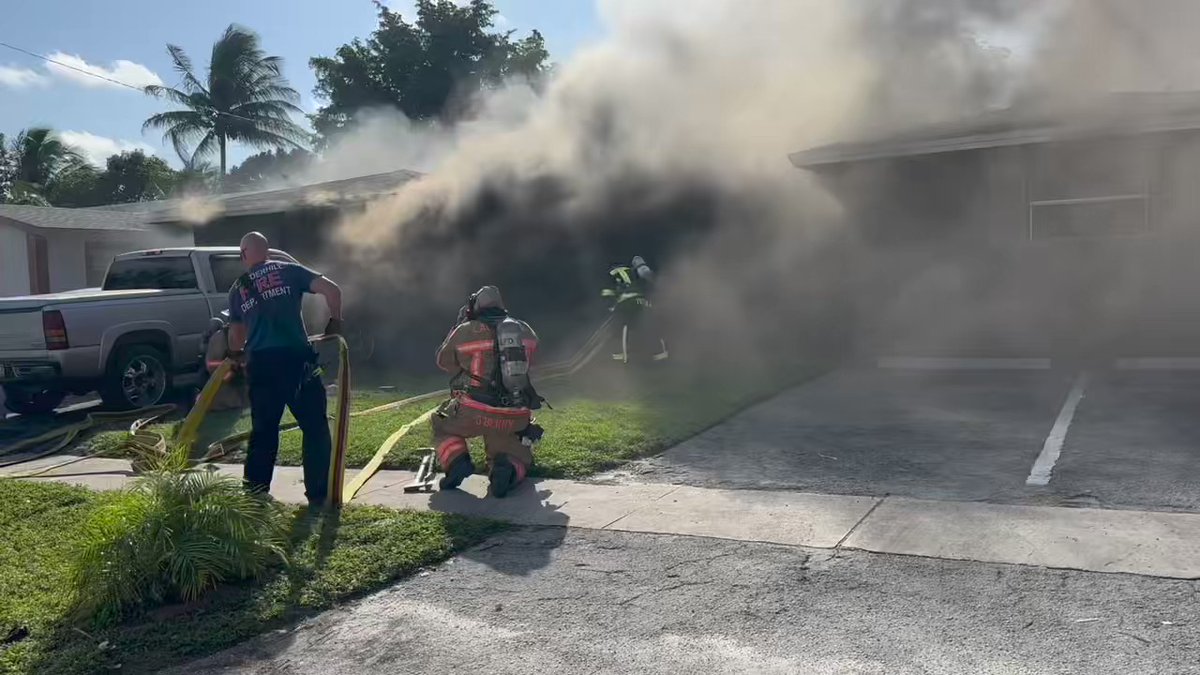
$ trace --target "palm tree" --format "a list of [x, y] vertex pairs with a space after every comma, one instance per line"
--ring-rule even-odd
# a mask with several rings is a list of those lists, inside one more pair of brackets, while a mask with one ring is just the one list
[[13, 141], [8, 153], [12, 167], [10, 200], [15, 203], [38, 205], [49, 205], [45, 198], [55, 181], [78, 169], [89, 166], [86, 161], [73, 147], [63, 142], [50, 128], [38, 127], [22, 130]]
[[[301, 147], [309, 135], [291, 120], [290, 114], [304, 112], [298, 107], [299, 93], [289, 86], [282, 73], [282, 58], [265, 54], [256, 33], [232, 23], [213, 46], [206, 83], [196, 77], [191, 60], [179, 46], [168, 45], [167, 50], [181, 79], [180, 88], [153, 85], [145, 88], [146, 93], [176, 102], [187, 109], [155, 114], [145, 121], [143, 129], [164, 129], [164, 141], [170, 141], [181, 158], [188, 157], [187, 163], [219, 153], [220, 175], [225, 175], [227, 166], [227, 142], [232, 141], [245, 143], [260, 149]], [[194, 142], [194, 150], [187, 149]]]

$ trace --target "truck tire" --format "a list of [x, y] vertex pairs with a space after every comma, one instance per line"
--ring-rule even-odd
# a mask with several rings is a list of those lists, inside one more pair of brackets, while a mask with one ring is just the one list
[[144, 345], [134, 345], [120, 349], [113, 359], [100, 390], [101, 397], [105, 405], [113, 409], [126, 410], [155, 405], [165, 399], [171, 387], [171, 375], [166, 356], [157, 348]]
[[24, 415], [38, 415], [50, 413], [60, 405], [66, 396], [66, 392], [48, 388], [28, 388], [9, 385], [3, 387], [4, 395], [4, 405], [9, 411]]

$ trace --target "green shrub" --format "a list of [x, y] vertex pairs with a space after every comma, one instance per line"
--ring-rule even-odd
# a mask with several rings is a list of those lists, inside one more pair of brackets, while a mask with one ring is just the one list
[[208, 470], [158, 471], [139, 477], [134, 486], [94, 515], [85, 528], [85, 543], [72, 570], [72, 581], [78, 594], [80, 615], [105, 623], [121, 616], [125, 610], [150, 602], [192, 601], [219, 583], [260, 577], [278, 562], [284, 562], [287, 528], [284, 510], [271, 500], [246, 494], [239, 480]]

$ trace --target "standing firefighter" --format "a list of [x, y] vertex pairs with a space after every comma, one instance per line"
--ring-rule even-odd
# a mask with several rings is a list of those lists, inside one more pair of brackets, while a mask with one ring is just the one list
[[499, 291], [495, 286], [483, 286], [459, 312], [459, 321], [438, 350], [437, 363], [441, 369], [453, 374], [450, 399], [441, 406], [431, 421], [434, 445], [438, 461], [445, 474], [438, 486], [444, 490], [457, 488], [474, 470], [466, 439], [483, 436], [490, 480], [489, 494], [497, 498], [504, 497], [526, 477], [533, 460], [532, 445], [540, 438], [541, 428], [532, 422], [531, 411], [539, 408], [542, 401], [530, 383], [528, 370], [538, 344], [537, 336], [529, 325], [508, 315]]
[[303, 434], [303, 473], [307, 499], [311, 506], [323, 506], [328, 494], [329, 467], [332, 442], [326, 411], [326, 397], [314, 351], [309, 342], [301, 311], [303, 293], [315, 293], [325, 297], [331, 316], [325, 334], [339, 333], [341, 326], [341, 291], [331, 280], [299, 264], [270, 260], [267, 238], [258, 233], [249, 233], [241, 241], [241, 256], [247, 272], [239, 278], [229, 292], [230, 318], [229, 340], [232, 358], [246, 360], [252, 423], [252, 430], [244, 470], [244, 481], [251, 492], [269, 492], [279, 445], [279, 425], [285, 406], [290, 409]]
[[669, 357], [666, 343], [652, 322], [646, 320], [652, 305], [648, 296], [653, 289], [655, 278], [654, 273], [641, 256], [634, 256], [631, 266], [617, 265], [610, 268], [610, 275], [613, 279], [614, 287], [603, 292], [603, 296], [613, 298], [615, 302], [610, 309], [616, 316], [616, 325], [620, 327], [620, 351], [613, 354], [613, 359], [629, 364], [631, 358], [648, 357], [653, 361], [664, 361]]

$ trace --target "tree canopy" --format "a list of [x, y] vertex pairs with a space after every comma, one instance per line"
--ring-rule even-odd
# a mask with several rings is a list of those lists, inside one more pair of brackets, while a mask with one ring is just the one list
[[416, 0], [416, 20], [412, 23], [376, 0], [380, 24], [366, 41], [357, 39], [339, 48], [333, 57], [319, 57], [309, 60], [319, 82], [314, 92], [329, 102], [311, 117], [317, 132], [325, 137], [352, 122], [358, 110], [382, 106], [398, 109], [411, 119], [453, 118], [463, 112], [465, 102], [480, 89], [494, 86], [510, 75], [536, 78], [547, 70], [548, 53], [542, 36], [536, 29], [523, 39], [513, 39], [514, 31], [493, 32], [497, 9], [487, 0], [473, 0], [462, 7], [451, 0]]
[[173, 169], [161, 158], [146, 155], [141, 149], [113, 155], [107, 159], [105, 170], [99, 171], [89, 165], [78, 169], [58, 180], [46, 195], [50, 203], [56, 206], [81, 207], [158, 200], [169, 197], [181, 181], [181, 174]]
[[300, 113], [298, 92], [289, 86], [282, 72], [282, 58], [265, 54], [256, 32], [231, 24], [213, 46], [207, 76], [202, 82], [197, 76], [191, 60], [179, 46], [168, 45], [167, 50], [182, 81], [178, 88], [154, 85], [146, 87], [146, 93], [183, 105], [184, 109], [155, 114], [146, 120], [142, 129], [164, 129], [164, 141], [169, 141], [185, 165], [218, 154], [221, 175], [227, 170], [227, 142], [241, 142], [257, 148], [299, 147], [308, 140], [308, 134], [291, 120], [291, 113]]
[[21, 130], [0, 154], [0, 192], [4, 202], [20, 204], [44, 206], [50, 205], [47, 195], [53, 190], [57, 183], [76, 172], [87, 168], [87, 163], [76, 150], [61, 140], [53, 130], [43, 127]]
[[274, 152], [263, 152], [248, 157], [239, 165], [232, 168], [226, 180], [226, 189], [231, 190], [242, 190], [253, 189], [275, 178], [287, 179], [301, 172], [310, 166], [314, 159], [314, 154], [300, 148], [285, 151], [277, 148]]
[[175, 171], [162, 159], [137, 150], [124, 152], [110, 156], [104, 169], [98, 169], [83, 159], [78, 150], [61, 140], [56, 132], [47, 128], [32, 128], [20, 131], [10, 143], [0, 133], [0, 203], [65, 207], [84, 207], [167, 198], [185, 182], [185, 173]]

